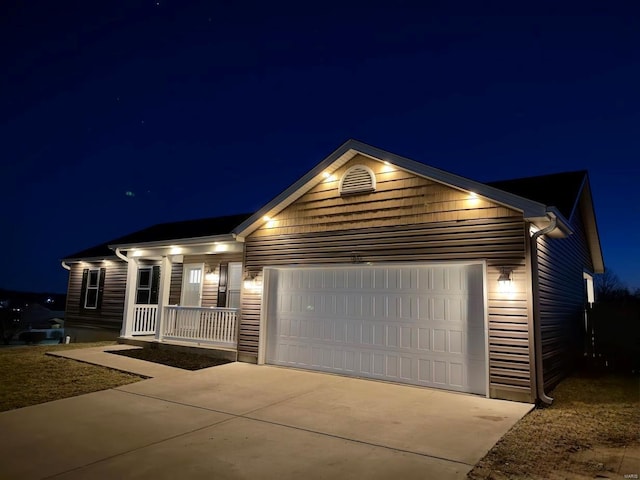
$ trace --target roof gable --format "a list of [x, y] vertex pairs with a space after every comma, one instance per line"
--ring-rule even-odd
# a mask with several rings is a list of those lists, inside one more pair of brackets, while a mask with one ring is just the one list
[[241, 237], [245, 237], [261, 226], [269, 218], [274, 216], [325, 179], [325, 175], [331, 174], [358, 154], [362, 155], [379, 162], [385, 162], [414, 174], [446, 185], [457, 189], [475, 193], [501, 205], [523, 212], [525, 218], [543, 218], [547, 211], [545, 205], [536, 201], [518, 196], [506, 191], [402, 157], [355, 140], [349, 140], [341, 146], [293, 184], [234, 229], [234, 233]]
[[[518, 216], [518, 212], [475, 195], [385, 164], [358, 153], [321, 182], [312, 187], [267, 222], [262, 224], [250, 234], [251, 237], [281, 235], [296, 233], [309, 233], [406, 225], [424, 223], [472, 220]], [[361, 191], [345, 194], [339, 186], [345, 177], [356, 168], [370, 172], [376, 190], [368, 188]]]

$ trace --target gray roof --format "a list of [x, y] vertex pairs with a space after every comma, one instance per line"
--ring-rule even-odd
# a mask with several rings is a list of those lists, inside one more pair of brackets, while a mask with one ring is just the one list
[[103, 258], [115, 255], [109, 245], [140, 244], [148, 242], [179, 240], [228, 234], [239, 224], [252, 214], [247, 213], [242, 214], [166, 223], [158, 224], [86, 249], [63, 257], [63, 260], [90, 258]]

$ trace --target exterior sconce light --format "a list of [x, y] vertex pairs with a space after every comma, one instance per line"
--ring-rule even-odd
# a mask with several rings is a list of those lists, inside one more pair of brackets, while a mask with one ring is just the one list
[[508, 268], [502, 267], [500, 275], [498, 278], [498, 288], [500, 292], [510, 293], [513, 289], [513, 284], [511, 276], [512, 276], [512, 270]]
[[250, 274], [244, 279], [243, 284], [244, 288], [253, 292], [256, 292], [260, 290], [262, 286], [262, 282], [257, 279], [257, 275], [254, 273], [255, 274]]
[[210, 268], [205, 275], [205, 279], [210, 282], [218, 282], [219, 280], [219, 275], [217, 274]]

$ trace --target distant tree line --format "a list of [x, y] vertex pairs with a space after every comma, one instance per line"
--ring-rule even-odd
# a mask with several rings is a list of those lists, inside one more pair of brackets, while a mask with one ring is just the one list
[[596, 297], [589, 316], [593, 337], [593, 349], [589, 352], [592, 359], [596, 360], [596, 365], [615, 372], [640, 374], [640, 289], [630, 290], [615, 273], [608, 269], [603, 274], [596, 276], [594, 280]]

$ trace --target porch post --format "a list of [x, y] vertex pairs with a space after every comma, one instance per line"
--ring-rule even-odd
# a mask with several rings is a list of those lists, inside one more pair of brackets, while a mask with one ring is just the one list
[[136, 259], [130, 256], [127, 266], [127, 275], [125, 293], [125, 298], [123, 314], [123, 319], [121, 331], [121, 337], [129, 337], [132, 335], [134, 318], [134, 310], [136, 298], [138, 263]]
[[158, 342], [162, 340], [163, 323], [165, 315], [164, 308], [168, 305], [172, 270], [172, 259], [168, 256], [163, 256], [162, 258], [160, 270], [160, 282], [158, 294], [158, 305], [156, 321], [156, 327], [155, 338]]

